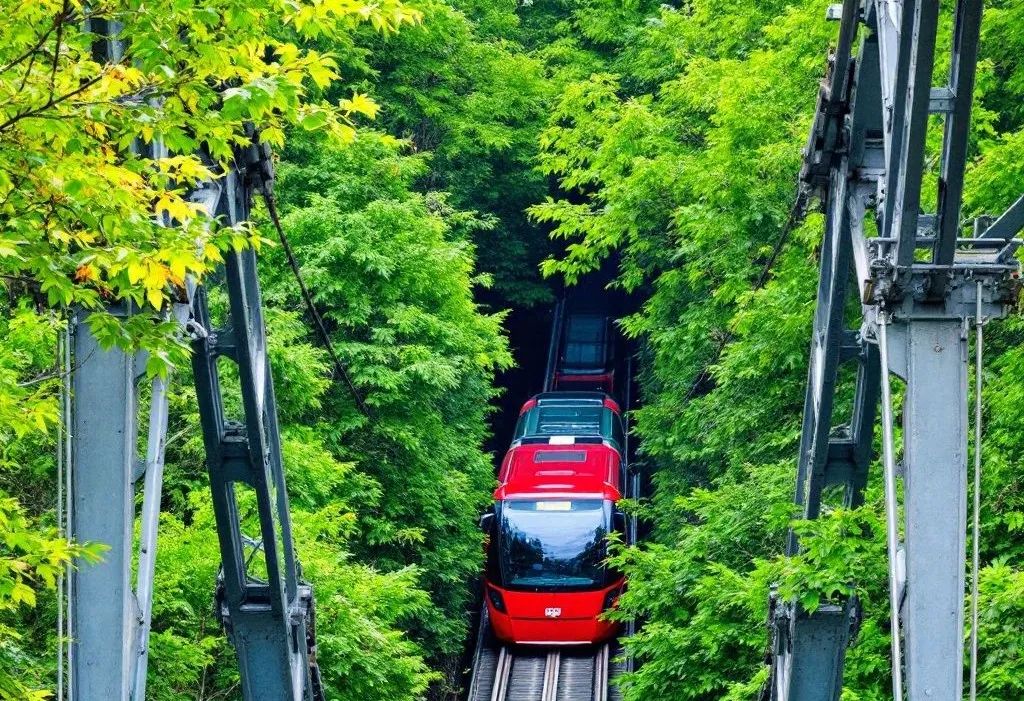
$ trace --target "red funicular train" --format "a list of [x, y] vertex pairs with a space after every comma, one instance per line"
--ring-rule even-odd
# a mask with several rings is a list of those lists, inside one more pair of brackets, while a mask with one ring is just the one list
[[625, 456], [623, 423], [619, 406], [608, 393], [613, 389], [611, 336], [605, 317], [588, 313], [586, 338], [570, 316], [563, 325], [556, 320], [554, 333], [560, 333], [557, 367], [549, 367], [546, 385], [561, 390], [577, 387], [604, 391], [552, 391], [536, 395], [523, 405], [509, 451], [502, 462], [493, 510], [481, 522], [489, 536], [485, 596], [491, 627], [497, 638], [505, 642], [528, 645], [564, 645], [600, 643], [618, 633], [618, 624], [602, 620], [601, 614], [614, 605], [625, 584], [622, 575], [607, 566], [607, 536], [612, 530], [625, 534], [625, 516], [614, 507], [623, 494]]

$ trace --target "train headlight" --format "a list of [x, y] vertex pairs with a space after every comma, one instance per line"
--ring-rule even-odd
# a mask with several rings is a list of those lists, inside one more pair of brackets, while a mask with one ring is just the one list
[[603, 610], [608, 610], [613, 608], [622, 592], [622, 587], [619, 586], [612, 589], [607, 592], [603, 603]]
[[488, 597], [495, 610], [501, 613], [507, 613], [504, 600], [500, 591], [494, 588], [488, 587], [487, 592]]

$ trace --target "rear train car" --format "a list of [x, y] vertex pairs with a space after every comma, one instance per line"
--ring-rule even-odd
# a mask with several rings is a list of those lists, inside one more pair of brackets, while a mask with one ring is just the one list
[[552, 390], [594, 390], [613, 393], [615, 385], [615, 346], [611, 318], [599, 312], [573, 311], [565, 311], [564, 321], [561, 327], [561, 338], [558, 343], [559, 349], [556, 368], [553, 376]]

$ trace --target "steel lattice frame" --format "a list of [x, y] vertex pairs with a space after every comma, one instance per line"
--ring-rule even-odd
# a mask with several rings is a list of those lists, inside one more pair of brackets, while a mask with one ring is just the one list
[[[881, 381], [877, 332], [881, 314], [889, 325], [888, 347], [893, 373], [907, 382], [904, 400], [904, 497], [906, 538], [899, 555], [900, 585], [895, 593], [905, 634], [903, 645], [910, 701], [955, 701], [962, 693], [964, 559], [966, 522], [967, 390], [966, 325], [981, 290], [983, 314], [989, 319], [1003, 316], [1016, 295], [1015, 235], [1024, 224], [1024, 197], [993, 223], [981, 220], [971, 238], [961, 236], [961, 207], [982, 6], [981, 0], [956, 1], [951, 66], [946, 86], [932, 87], [940, 6], [938, 0], [848, 0], [829, 9], [830, 18], [840, 21], [839, 38], [822, 88], [800, 178], [821, 202], [826, 215], [795, 498], [806, 519], [820, 516], [825, 488], [840, 487], [847, 507], [860, 505], [866, 485]], [[836, 701], [841, 693], [845, 649], [857, 624], [858, 602], [828, 603], [811, 615], [772, 594], [770, 625], [773, 631], [772, 674], [766, 694], [773, 701]], [[944, 129], [937, 201], [932, 214], [921, 214], [927, 125], [931, 114], [942, 114]], [[836, 421], [837, 390], [854, 396], [852, 414]], [[791, 533], [786, 552], [796, 554], [801, 545]], [[859, 319], [847, 319], [847, 310], [860, 301]], [[840, 365], [855, 363], [855, 373], [840, 375]], [[877, 234], [869, 237], [868, 214], [873, 216]], [[841, 380], [852, 376], [853, 387], [841, 387]]]
[[[193, 340], [193, 367], [222, 561], [222, 572], [217, 583], [217, 611], [236, 650], [245, 701], [323, 701], [323, 692], [316, 663], [312, 588], [304, 582], [294, 552], [273, 385], [254, 250], [226, 253], [222, 278], [228, 303], [225, 326], [214, 327], [204, 288], [189, 284], [187, 303], [175, 305], [175, 316]], [[104, 563], [79, 567], [68, 586], [72, 638], [67, 690], [74, 701], [140, 701], [144, 700], [167, 414], [167, 383], [153, 381], [146, 457], [136, 456], [138, 389], [145, 358], [100, 346], [81, 317], [73, 321], [72, 482], [69, 522], [73, 539], [109, 544]], [[272, 187], [271, 157], [254, 132], [251, 146], [238, 149], [233, 166], [215, 182], [207, 183], [192, 196], [225, 226], [246, 222], [254, 192]], [[227, 417], [218, 364], [221, 357], [235, 364], [243, 416]], [[259, 532], [253, 538], [243, 533], [236, 494], [238, 484], [252, 489]], [[121, 55], [116, 25], [101, 22], [91, 29], [98, 34], [97, 51], [115, 62]], [[138, 571], [133, 577], [132, 556], [136, 484], [144, 481]], [[111, 311], [129, 316], [131, 308]]]

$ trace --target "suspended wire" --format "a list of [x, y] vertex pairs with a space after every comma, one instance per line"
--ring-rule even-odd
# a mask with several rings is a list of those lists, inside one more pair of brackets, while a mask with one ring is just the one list
[[971, 603], [970, 656], [970, 701], [976, 701], [977, 695], [979, 604], [981, 489], [982, 469], [982, 369], [984, 334], [983, 329], [985, 322], [982, 316], [982, 284], [979, 280], [976, 287], [975, 352], [974, 480], [973, 485], [972, 545], [972, 580]]
[[[57, 652], [56, 695], [57, 701], [64, 701], [65, 650], [64, 587], [64, 572], [62, 568], [58, 573], [57, 582]], [[64, 503], [64, 481], [65, 477], [64, 450], [64, 439], [65, 423], [63, 419], [57, 423], [56, 442], [56, 466], [57, 474], [56, 497], [56, 517], [58, 536], [61, 540], [66, 540]], [[66, 328], [58, 334], [56, 348], [58, 373], [64, 371], [64, 348], [67, 332]], [[63, 409], [64, 397], [64, 384], [62, 379], [59, 401]]]
[[895, 701], [903, 701], [903, 687], [899, 612], [900, 600], [898, 569], [898, 505], [896, 487], [895, 449], [893, 431], [893, 413], [887, 339], [888, 316], [884, 311], [879, 314], [877, 327], [880, 359], [884, 484], [888, 561], [888, 574], [890, 594], [892, 676], [893, 697]]
[[[763, 288], [767, 283], [773, 268], [782, 252], [792, 232], [805, 216], [809, 193], [806, 187], [801, 184], [789, 211], [786, 221], [777, 238], [770, 255], [764, 264], [751, 290], [755, 292]], [[692, 381], [684, 401], [689, 401], [710, 377], [712, 367], [719, 362], [725, 349], [734, 338], [735, 328], [735, 323], [728, 328], [718, 344], [711, 358], [705, 363], [700, 371]]]
[[[64, 496], [63, 513], [63, 537], [69, 544], [72, 537], [73, 479], [74, 468], [72, 446], [72, 390], [71, 381], [72, 359], [72, 325], [77, 323], [75, 317], [71, 315], [63, 332], [63, 348], [62, 359], [63, 367], [61, 391], [63, 438], [63, 492]], [[64, 611], [64, 642], [61, 646], [62, 654], [62, 665], [66, 666], [66, 701], [74, 701], [74, 670], [71, 664], [72, 656], [71, 642], [75, 634], [72, 604], [74, 597], [73, 563], [69, 561], [64, 570], [64, 579], [66, 583], [66, 597], [58, 607]]]
[[371, 417], [371, 412], [364, 399], [356, 387], [345, 365], [336, 352], [324, 322], [315, 305], [313, 297], [302, 276], [300, 268], [280, 220], [274, 194], [265, 183], [261, 188], [261, 193], [265, 202], [269, 215], [277, 233], [290, 267], [300, 289], [304, 302], [316, 328], [317, 332], [329, 355], [337, 373], [345, 383], [359, 410], [364, 416]]

